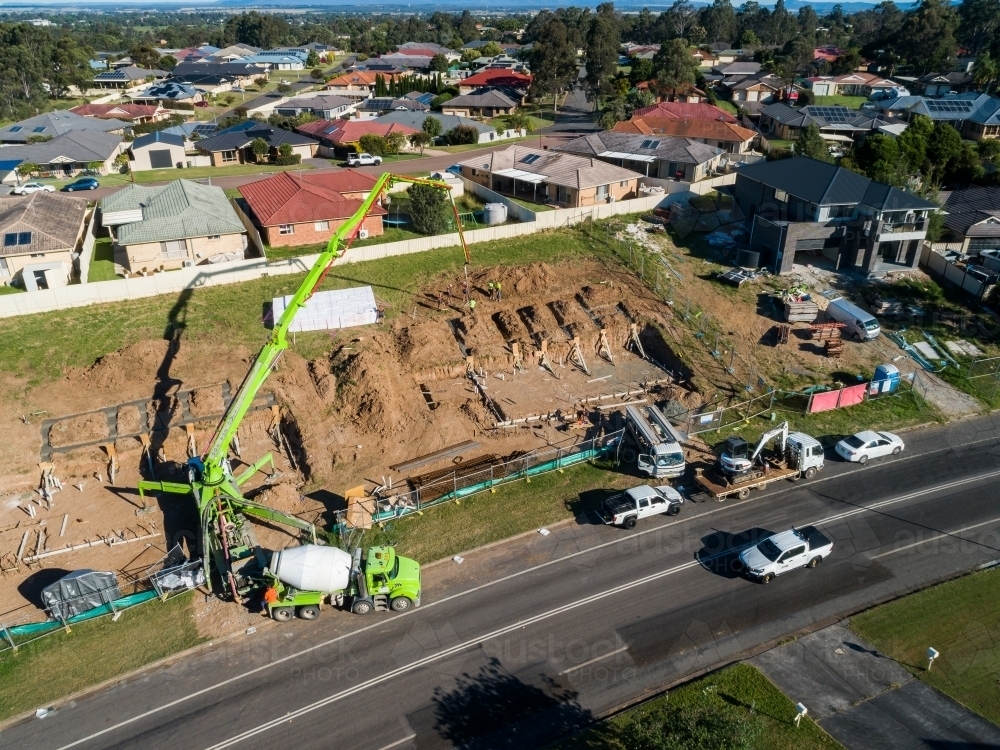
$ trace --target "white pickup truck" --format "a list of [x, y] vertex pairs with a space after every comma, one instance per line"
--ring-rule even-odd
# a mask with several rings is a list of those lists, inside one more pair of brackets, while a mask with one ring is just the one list
[[347, 162], [348, 166], [352, 167], [363, 166], [380, 165], [382, 162], [382, 157], [373, 155], [366, 153], [356, 153], [348, 155]]
[[765, 583], [771, 582], [776, 576], [797, 568], [805, 567], [814, 568], [833, 552], [833, 542], [812, 525], [798, 529], [793, 529], [773, 535], [743, 551], [734, 566], [749, 578]]
[[638, 520], [649, 516], [662, 514], [674, 516], [678, 514], [684, 501], [682, 496], [673, 487], [663, 486], [654, 488], [647, 485], [640, 485], [608, 498], [603, 502], [598, 514], [604, 523], [630, 529], [634, 528]]

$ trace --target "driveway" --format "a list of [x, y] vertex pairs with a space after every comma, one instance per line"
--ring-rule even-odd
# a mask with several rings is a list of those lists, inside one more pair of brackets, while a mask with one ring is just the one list
[[594, 103], [587, 100], [584, 90], [579, 87], [574, 87], [567, 96], [562, 108], [557, 114], [556, 121], [551, 125], [539, 130], [546, 135], [561, 134], [584, 134], [598, 131], [597, 116]]

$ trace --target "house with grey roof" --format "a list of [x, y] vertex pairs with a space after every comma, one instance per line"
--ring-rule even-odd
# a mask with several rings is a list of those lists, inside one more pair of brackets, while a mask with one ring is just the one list
[[861, 140], [869, 134], [886, 125], [892, 124], [893, 119], [877, 112], [854, 110], [838, 105], [810, 105], [799, 108], [789, 106], [783, 102], [777, 102], [764, 107], [760, 111], [760, 131], [766, 134], [770, 133], [780, 139], [795, 140], [802, 130], [811, 125], [817, 126], [824, 140], [849, 144]]
[[940, 121], [947, 122], [955, 127], [965, 139], [976, 140], [1000, 137], [1000, 98], [977, 92], [968, 92], [942, 98], [929, 98], [922, 96], [908, 95], [880, 101], [875, 104], [877, 110], [887, 116], [892, 116], [908, 121], [916, 115], [923, 115], [936, 122]]
[[641, 173], [648, 177], [694, 182], [707, 178], [717, 169], [724, 153], [722, 149], [688, 138], [664, 136], [653, 136], [607, 131], [589, 134], [569, 141], [553, 149], [557, 151], [591, 157]]
[[948, 240], [962, 243], [961, 252], [966, 255], [977, 256], [984, 252], [1000, 252], [1000, 187], [994, 186], [982, 187], [974, 186], [968, 188], [951, 192], [943, 205], [945, 232]]
[[73, 270], [73, 256], [82, 242], [87, 208], [87, 200], [56, 193], [37, 192], [23, 197], [0, 197], [0, 284], [19, 286], [29, 291], [67, 286]]
[[66, 178], [71, 177], [86, 169], [93, 169], [102, 174], [114, 172], [114, 161], [121, 152], [123, 144], [121, 136], [92, 130], [66, 132], [49, 141], [24, 146], [8, 146], [0, 149], [0, 182], [13, 185], [17, 180], [16, 168], [22, 164], [33, 164], [38, 167], [34, 172], [37, 176]]
[[319, 144], [316, 140], [300, 134], [265, 124], [249, 121], [249, 127], [231, 128], [196, 142], [195, 146], [198, 151], [211, 157], [212, 166], [242, 163], [256, 163], [260, 160], [252, 149], [253, 142], [259, 138], [269, 146], [268, 158], [274, 159], [279, 155], [281, 147], [287, 144], [291, 149], [291, 153], [302, 158], [310, 158], [315, 155]]
[[431, 109], [429, 105], [414, 98], [404, 97], [395, 98], [387, 97], [373, 97], [364, 100], [357, 104], [355, 110], [356, 116], [360, 119], [373, 119], [387, 113], [394, 112], [427, 112]]
[[138, 137], [129, 145], [128, 151], [130, 162], [130, 167], [133, 172], [161, 169], [182, 168], [200, 166], [211, 166], [210, 158], [195, 151], [191, 142], [183, 134], [155, 131]]
[[568, 207], [582, 207], [637, 197], [642, 174], [605, 162], [597, 158], [513, 145], [506, 149], [476, 156], [459, 163], [462, 177], [498, 192], [538, 203], [550, 203]]
[[925, 238], [930, 214], [938, 206], [917, 196], [832, 164], [807, 157], [796, 157], [745, 166], [738, 171], [732, 191], [736, 204], [746, 219], [750, 233], [751, 250], [761, 253], [761, 264], [775, 273], [790, 273], [797, 257], [808, 256], [811, 262], [828, 262], [834, 269], [855, 270], [867, 274], [916, 268], [920, 257], [920, 245]]
[[313, 96], [291, 98], [279, 104], [274, 107], [274, 113], [284, 116], [296, 117], [304, 113], [309, 113], [320, 119], [336, 119], [350, 114], [355, 109], [357, 102], [353, 99], [326, 93]]
[[424, 121], [428, 117], [432, 117], [440, 121], [442, 126], [442, 133], [446, 133], [458, 126], [462, 125], [474, 128], [479, 134], [478, 144], [489, 143], [524, 135], [523, 131], [506, 130], [500, 133], [492, 125], [472, 119], [430, 111], [424, 112], [411, 112], [393, 111], [378, 117], [377, 121], [383, 123], [396, 123], [404, 125], [420, 130]]
[[144, 82], [153, 82], [162, 80], [168, 77], [170, 73], [157, 69], [146, 69], [131, 65], [124, 67], [119, 67], [96, 74], [93, 80], [94, 88], [120, 90], [129, 89], [140, 85]]
[[449, 114], [464, 117], [480, 117], [491, 118], [512, 113], [521, 103], [522, 97], [512, 96], [502, 90], [489, 87], [475, 90], [471, 93], [454, 97], [442, 105], [441, 110], [443, 114]]
[[87, 117], [67, 110], [44, 113], [0, 128], [0, 144], [26, 144], [32, 142], [47, 140], [71, 131], [92, 131], [121, 134], [131, 128], [131, 124], [117, 119], [103, 119]]
[[127, 270], [136, 273], [175, 269], [184, 266], [238, 259], [242, 259], [248, 243], [245, 228], [222, 188], [180, 179], [161, 186], [131, 185], [101, 200], [101, 224], [108, 229], [114, 244], [116, 262]]

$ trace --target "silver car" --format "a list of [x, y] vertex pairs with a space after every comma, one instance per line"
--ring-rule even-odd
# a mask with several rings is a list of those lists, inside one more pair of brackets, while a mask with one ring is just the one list
[[38, 192], [55, 192], [54, 186], [45, 184], [38, 182], [29, 182], [16, 187], [11, 192], [17, 195], [26, 195]]
[[842, 440], [836, 444], [835, 449], [838, 454], [847, 461], [856, 462], [862, 465], [866, 464], [869, 459], [892, 455], [897, 457], [905, 448], [904, 442], [897, 435], [887, 432], [863, 431]]

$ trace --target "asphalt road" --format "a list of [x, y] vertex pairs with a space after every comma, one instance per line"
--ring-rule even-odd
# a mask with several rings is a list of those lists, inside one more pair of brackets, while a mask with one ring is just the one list
[[[425, 567], [423, 606], [405, 615], [379, 613], [366, 618], [328, 610], [314, 623], [262, 624], [255, 635], [243, 636], [61, 707], [44, 719], [30, 718], [3, 731], [4, 748], [109, 748], [346, 747], [360, 748], [537, 747], [607, 712], [700, 671], [750, 653], [761, 646], [943, 578], [1000, 559], [1000, 419], [984, 419], [908, 434], [904, 455], [859, 467], [828, 458], [827, 468], [813, 481], [775, 485], [743, 502], [686, 504], [679, 517], [651, 520], [628, 532], [580, 519], [545, 536], [534, 533], [452, 561]], [[813, 522], [835, 540], [834, 554], [816, 570], [796, 570], [766, 586], [733, 576], [727, 563], [751, 538]]]

